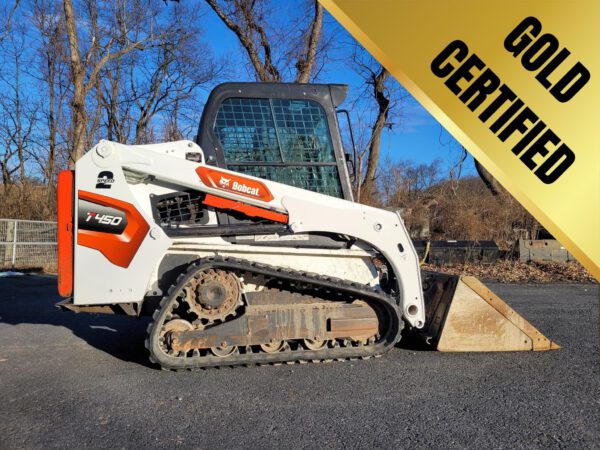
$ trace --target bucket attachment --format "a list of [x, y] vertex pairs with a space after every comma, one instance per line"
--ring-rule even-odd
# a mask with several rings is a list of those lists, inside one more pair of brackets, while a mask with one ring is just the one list
[[547, 338], [477, 279], [470, 276], [457, 276], [433, 272], [423, 271], [422, 276], [426, 310], [426, 323], [423, 329], [419, 331], [419, 337], [439, 351], [452, 352], [475, 352], [541, 350], [559, 349], [558, 345]]

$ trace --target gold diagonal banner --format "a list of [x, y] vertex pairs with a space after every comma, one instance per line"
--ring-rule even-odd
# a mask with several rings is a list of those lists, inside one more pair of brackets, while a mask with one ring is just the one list
[[576, 2], [545, 0], [515, 0], [500, 2], [465, 0], [319, 0], [333, 16], [375, 57], [395, 76], [398, 81], [525, 206], [596, 278], [600, 281], [600, 52], [600, 2], [596, 0], [580, 0]]

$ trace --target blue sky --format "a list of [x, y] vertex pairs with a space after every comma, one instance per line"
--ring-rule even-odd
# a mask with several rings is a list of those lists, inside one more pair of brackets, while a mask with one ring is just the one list
[[[397, 126], [391, 131], [385, 131], [383, 136], [381, 149], [382, 159], [389, 157], [392, 161], [406, 160], [418, 163], [428, 163], [439, 160], [444, 171], [443, 175], [447, 175], [450, 168], [461, 158], [462, 150], [459, 143], [410, 95], [403, 101]], [[215, 55], [223, 57], [231, 56], [239, 60], [242, 50], [235, 36], [220, 20], [212, 11], [207, 11], [204, 22], [205, 38], [214, 50]], [[351, 90], [360, 88], [362, 82], [358, 75], [348, 68], [348, 61], [338, 57], [330, 66], [319, 81], [324, 82], [349, 84]], [[346, 42], [353, 39], [328, 13], [325, 19], [325, 27], [335, 34], [335, 41]], [[237, 67], [232, 74], [232, 80], [246, 80], [251, 79], [246, 67]], [[475, 170], [470, 155], [462, 166], [462, 175], [475, 175]], [[345, 107], [350, 109], [350, 105], [346, 103]]]

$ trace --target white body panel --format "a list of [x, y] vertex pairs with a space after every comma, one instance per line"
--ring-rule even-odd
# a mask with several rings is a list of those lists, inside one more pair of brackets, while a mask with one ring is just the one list
[[[85, 247], [77, 244], [77, 232], [78, 202], [74, 201], [75, 238], [74, 261], [74, 304], [99, 304], [137, 302], [143, 298], [147, 290], [151, 275], [155, 267], [171, 244], [171, 240], [157, 226], [153, 238], [148, 232], [128, 268], [124, 268], [114, 265], [101, 253], [97, 250]], [[114, 182], [109, 190], [96, 190], [96, 185], [99, 169], [91, 160], [88, 153], [76, 163], [75, 194], [81, 190], [97, 193], [133, 204], [151, 227], [154, 223], [149, 207], [137, 201], [125, 179], [123, 171], [113, 167]]]
[[[191, 252], [199, 256], [219, 254], [235, 256], [264, 263], [334, 276], [376, 286], [377, 277], [370, 259], [371, 253], [361, 249], [364, 245], [355, 246], [351, 249], [329, 250], [235, 245], [217, 237], [203, 238], [171, 239], [153, 221], [149, 198], [150, 194], [159, 194], [182, 189], [192, 189], [287, 214], [289, 218], [289, 229], [294, 233], [322, 232], [348, 235], [376, 250], [387, 260], [398, 280], [399, 301], [407, 323], [422, 328], [425, 318], [418, 257], [399, 214], [261, 179], [273, 196], [273, 200], [267, 202], [204, 185], [194, 170], [204, 164], [185, 160], [186, 152], [202, 153], [197, 145], [188, 141], [142, 146], [129, 146], [102, 141], [76, 164], [76, 188], [94, 192], [98, 173], [103, 170], [113, 171], [115, 181], [110, 190], [98, 193], [134, 204], [151, 228], [128, 269], [113, 265], [99, 252], [79, 245], [75, 246], [75, 279], [74, 304], [95, 304], [129, 302], [139, 302], [155, 285], [158, 266], [166, 253]], [[122, 169], [153, 177], [139, 184], [128, 184]], [[219, 168], [220, 172], [240, 175]], [[210, 222], [216, 224], [214, 213]], [[245, 179], [257, 179], [244, 174]]]
[[[374, 287], [378, 285], [378, 274], [370, 260], [373, 255], [369, 253], [358, 249], [340, 250], [294, 249], [294, 253], [291, 257], [288, 249], [277, 247], [262, 247], [238, 245], [225, 245], [219, 246], [211, 244], [201, 243], [199, 238], [185, 242], [175, 241], [174, 246], [167, 251], [165, 257], [174, 257], [192, 255], [197, 258], [202, 258], [214, 256], [231, 257], [267, 264], [273, 266], [309, 272], [349, 280], [356, 280]], [[151, 293], [159, 291], [156, 277], [150, 289]]]

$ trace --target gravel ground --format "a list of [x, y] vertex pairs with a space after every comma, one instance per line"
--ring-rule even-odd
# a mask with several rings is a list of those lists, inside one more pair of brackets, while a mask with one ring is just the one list
[[383, 357], [365, 361], [223, 369], [176, 373], [162, 371], [148, 365], [143, 344], [146, 321], [122, 317], [66, 313], [56, 310], [55, 279], [29, 276], [0, 280], [0, 448], [162, 448], [178, 446], [182, 448], [374, 448], [600, 448], [600, 381], [598, 353], [598, 288], [594, 285], [488, 284], [494, 290], [548, 336], [563, 346], [561, 350], [541, 353], [451, 354], [395, 348]]

